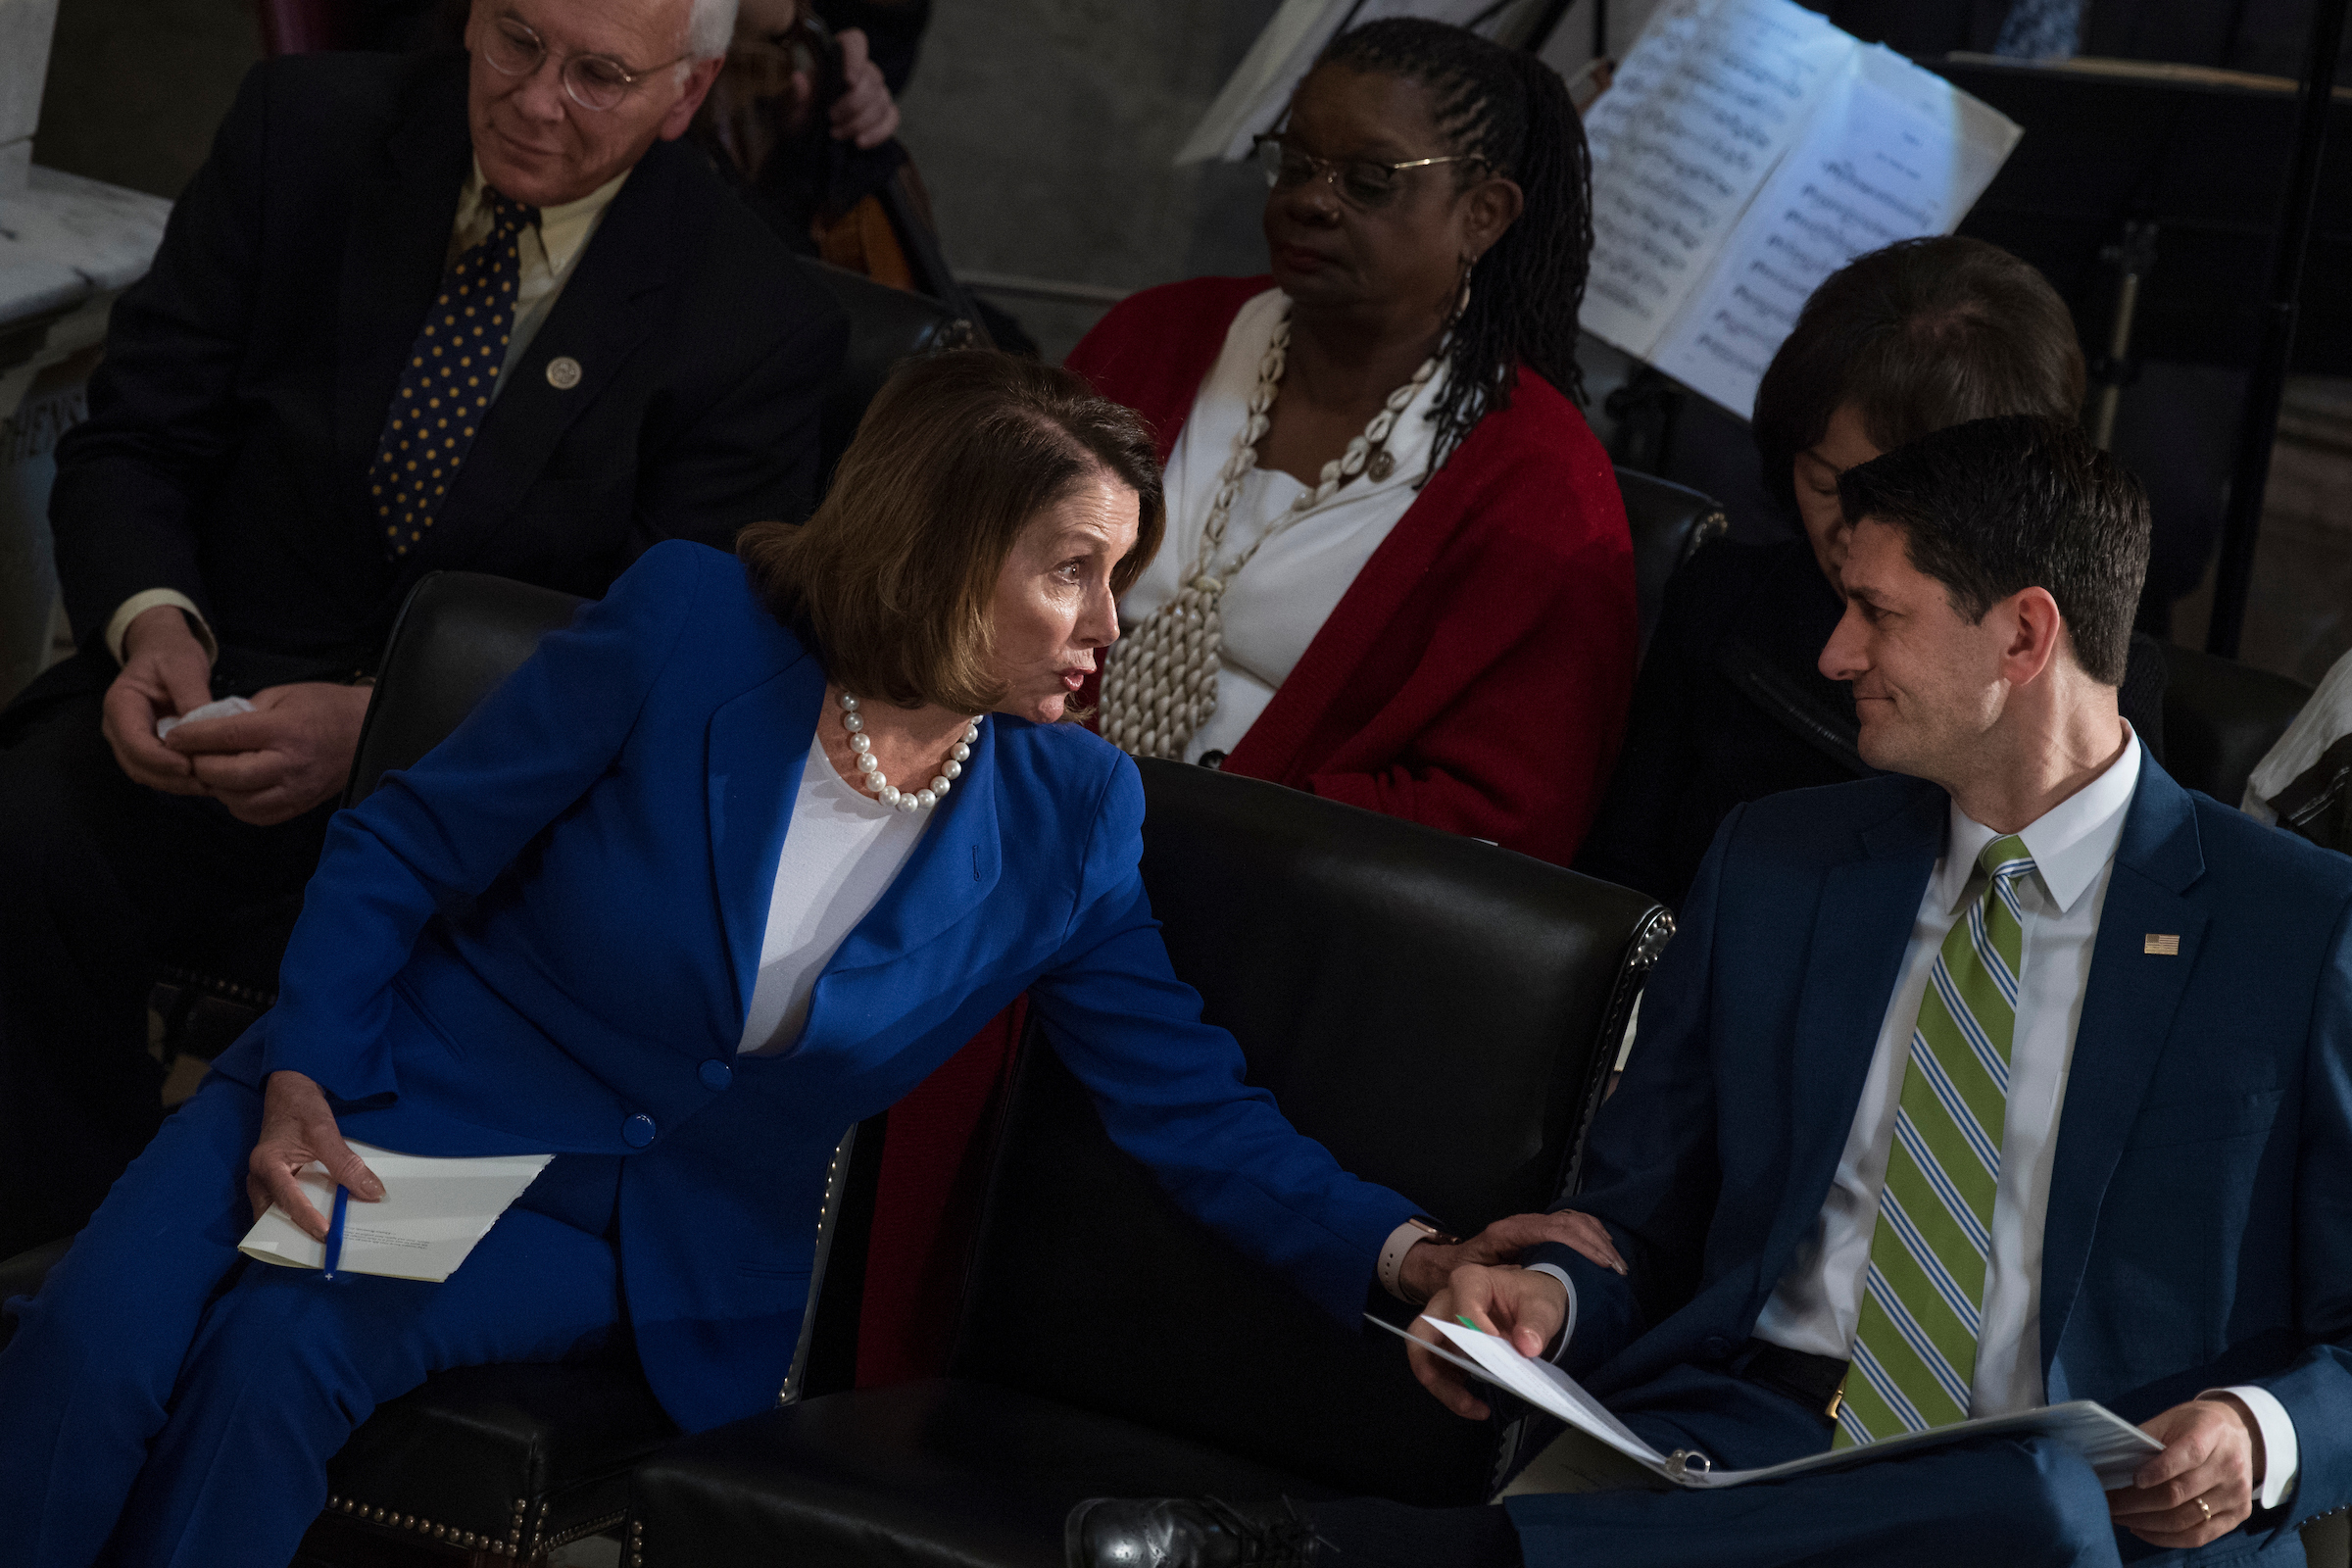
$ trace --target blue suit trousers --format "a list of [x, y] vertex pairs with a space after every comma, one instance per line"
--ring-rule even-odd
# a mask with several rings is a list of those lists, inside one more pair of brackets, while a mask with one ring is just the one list
[[20, 1328], [0, 1360], [0, 1519], [8, 1520], [12, 1561], [31, 1567], [241, 1568], [287, 1561], [327, 1498], [326, 1461], [376, 1406], [446, 1367], [503, 1361], [552, 1361], [592, 1353], [614, 1342], [622, 1308], [613, 1246], [605, 1233], [614, 1173], [608, 1162], [557, 1163], [491, 1230], [457, 1272], [441, 1285], [250, 1263], [235, 1249], [251, 1223], [244, 1177], [261, 1117], [260, 1096], [218, 1075], [172, 1116], [121, 1180], [35, 1299], [12, 1302]]

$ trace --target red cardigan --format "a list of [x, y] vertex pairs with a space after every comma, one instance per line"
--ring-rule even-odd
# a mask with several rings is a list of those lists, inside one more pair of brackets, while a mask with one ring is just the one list
[[[1594, 815], [1623, 733], [1637, 662], [1637, 613], [1630, 534], [1609, 460], [1572, 402], [1523, 366], [1507, 409], [1485, 416], [1434, 476], [1369, 560], [1223, 768], [1501, 845], [1565, 865]], [[1072, 352], [1066, 364], [1105, 395], [1138, 410], [1156, 432], [1163, 466], [1242, 305], [1270, 286], [1268, 278], [1205, 278], [1146, 290], [1115, 307]]]

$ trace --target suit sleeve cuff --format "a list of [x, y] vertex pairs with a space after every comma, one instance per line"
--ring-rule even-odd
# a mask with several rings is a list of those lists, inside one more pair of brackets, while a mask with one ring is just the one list
[[1570, 1344], [1576, 1324], [1578, 1304], [1578, 1295], [1574, 1284], [1563, 1270], [1554, 1265], [1544, 1263], [1528, 1265], [1528, 1272], [1544, 1274], [1560, 1282], [1566, 1294], [1565, 1311], [1562, 1328], [1553, 1344], [1544, 1352], [1545, 1359], [1557, 1362]]
[[2282, 1403], [2267, 1390], [2249, 1385], [2204, 1391], [2198, 1397], [2209, 1398], [2225, 1394], [2237, 1397], [2253, 1414], [2263, 1442], [2265, 1466], [2257, 1488], [2257, 1507], [2266, 1510], [2278, 1507], [2291, 1489], [2299, 1471], [2299, 1445], [2292, 1419]]
[[209, 662], [218, 662], [218, 643], [194, 602], [174, 589], [154, 588], [133, 595], [119, 606], [104, 627], [104, 644], [120, 665], [123, 661], [123, 639], [131, 623], [146, 611], [160, 607], [177, 608], [186, 614], [193, 632], [204, 648]]

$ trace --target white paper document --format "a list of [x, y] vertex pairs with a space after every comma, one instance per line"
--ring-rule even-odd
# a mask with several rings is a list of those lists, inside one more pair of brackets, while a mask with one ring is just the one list
[[[1683, 1450], [1663, 1455], [1636, 1435], [1567, 1374], [1549, 1362], [1521, 1355], [1502, 1338], [1424, 1316], [1455, 1348], [1451, 1351], [1417, 1341], [1431, 1353], [1566, 1422], [1674, 1483], [1689, 1488], [1732, 1487], [1893, 1457], [1970, 1438], [1992, 1436], [2043, 1437], [2080, 1451], [2109, 1491], [2130, 1485], [2132, 1473], [2163, 1445], [2093, 1401], [2076, 1401], [2007, 1416], [1981, 1418], [1865, 1446], [1749, 1470], [1717, 1470], [1707, 1457]], [[1366, 1319], [1406, 1339], [1411, 1335], [1368, 1313]]]
[[1592, 149], [1594, 241], [1581, 320], [1586, 330], [1666, 372], [1743, 418], [1751, 414], [1757, 382], [1815, 286], [1857, 256], [1901, 239], [1952, 232], [2023, 135], [2014, 122], [1880, 45], [1866, 45], [1789, 0], [1665, 0], [1586, 120]]
[[[453, 1158], [406, 1155], [353, 1141], [349, 1146], [383, 1183], [385, 1198], [369, 1204], [354, 1198], [347, 1203], [339, 1271], [436, 1282], [447, 1280], [498, 1219], [549, 1162], [553, 1154]], [[283, 1267], [323, 1268], [324, 1243], [313, 1240], [273, 1204], [244, 1237], [239, 1250], [248, 1256]], [[313, 1162], [297, 1178], [318, 1215], [331, 1220], [335, 1184], [322, 1165]]]

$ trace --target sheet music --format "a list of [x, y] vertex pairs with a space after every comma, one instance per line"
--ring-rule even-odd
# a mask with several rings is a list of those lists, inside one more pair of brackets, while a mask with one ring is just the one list
[[1779, 168], [1773, 172], [1651, 364], [1743, 418], [1750, 416], [1760, 377], [1814, 288], [1855, 257], [1898, 240], [1951, 232], [1983, 192], [2022, 134], [2013, 122], [1881, 46], [1859, 47]]
[[1858, 45], [1818, 16], [1787, 0], [1668, 0], [1653, 17], [1586, 122], [1593, 160], [1594, 242], [1582, 316], [1585, 328], [1641, 359], [1650, 360], [1756, 192], [1801, 133], [1826, 82], [1846, 69]]

